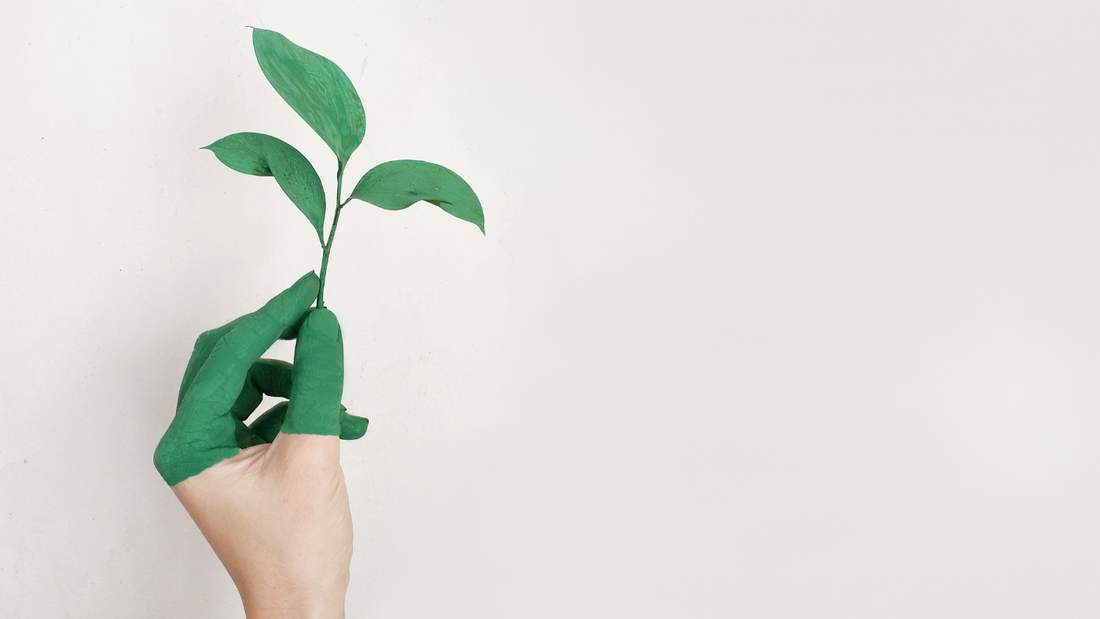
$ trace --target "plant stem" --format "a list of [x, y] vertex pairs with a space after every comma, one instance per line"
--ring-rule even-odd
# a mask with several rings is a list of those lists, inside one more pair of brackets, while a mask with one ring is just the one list
[[320, 281], [318, 294], [316, 304], [316, 308], [324, 308], [324, 291], [326, 279], [328, 263], [331, 249], [341, 211], [344, 205], [341, 201], [343, 168], [343, 163], [338, 164], [337, 179], [336, 208], [333, 220], [327, 241], [323, 246], [323, 252], [320, 273]]

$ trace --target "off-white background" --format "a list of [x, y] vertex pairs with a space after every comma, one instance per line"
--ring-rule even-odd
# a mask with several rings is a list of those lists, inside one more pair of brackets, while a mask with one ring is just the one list
[[70, 2], [4, 0], [0, 19], [0, 617], [243, 617], [235, 591], [214, 555], [151, 465], [152, 450], [171, 417], [178, 383], [196, 334], [254, 309], [319, 262], [309, 225], [271, 181], [233, 173], [200, 147], [237, 130], [269, 132], [297, 145], [330, 179], [333, 156], [263, 80], [245, 25], [272, 28], [340, 63], [362, 92], [369, 126], [348, 178], [386, 159], [417, 158], [444, 163], [471, 181], [486, 208], [488, 236], [424, 203], [396, 214], [358, 203], [347, 207], [336, 243], [327, 300], [342, 319], [347, 351], [346, 405], [372, 419], [368, 436], [343, 451], [357, 534], [348, 617], [604, 618], [731, 617], [1096, 617], [1100, 608], [1100, 5], [1094, 2], [375, 1], [357, 2]]

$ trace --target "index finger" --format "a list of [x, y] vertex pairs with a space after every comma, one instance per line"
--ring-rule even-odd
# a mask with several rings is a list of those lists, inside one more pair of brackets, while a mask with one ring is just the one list
[[[175, 417], [158, 444], [154, 454], [154, 464], [169, 485], [173, 486], [240, 452], [236, 437], [239, 421], [231, 415], [231, 408], [239, 396], [251, 366], [284, 331], [294, 325], [313, 302], [319, 285], [319, 279], [311, 272], [256, 311], [200, 339], [188, 368], [184, 383], [185, 392], [178, 405]], [[209, 355], [202, 359], [209, 345]]]
[[198, 372], [181, 404], [181, 410], [200, 406], [221, 414], [228, 410], [237, 397], [251, 366], [279, 337], [284, 331], [295, 324], [315, 300], [319, 284], [317, 276], [311, 271], [255, 312], [242, 318], [238, 324], [219, 338], [212, 348], [209, 356]]

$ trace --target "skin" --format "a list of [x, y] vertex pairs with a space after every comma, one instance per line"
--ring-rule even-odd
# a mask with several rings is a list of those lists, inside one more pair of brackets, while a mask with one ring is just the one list
[[[347, 493], [339, 460], [340, 438], [360, 438], [366, 430], [366, 419], [349, 416], [340, 404], [342, 385], [342, 338], [337, 319], [328, 309], [309, 309], [318, 289], [318, 278], [311, 272], [259, 310], [199, 337], [184, 377], [175, 418], [153, 455], [155, 465], [211, 545], [239, 589], [248, 619], [343, 617], [352, 548], [352, 526]], [[278, 337], [296, 338], [294, 365], [259, 358]], [[247, 427], [244, 423], [265, 394], [290, 398]]]

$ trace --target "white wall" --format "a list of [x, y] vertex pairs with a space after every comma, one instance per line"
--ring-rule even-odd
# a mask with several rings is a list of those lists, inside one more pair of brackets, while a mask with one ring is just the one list
[[1100, 416], [1100, 181], [1100, 4], [1092, 2], [546, 2], [393, 0], [328, 2], [314, 11], [301, 2], [5, 2], [0, 11], [0, 579], [0, 617], [242, 617], [235, 591], [210, 549], [151, 465], [151, 451], [172, 416], [175, 392], [195, 335], [258, 306], [319, 262], [312, 231], [272, 181], [232, 173], [199, 147], [238, 130], [271, 132], [298, 146], [330, 176], [331, 154], [267, 85], [253, 58], [247, 24], [275, 29], [342, 65], [363, 94], [369, 126], [348, 178], [385, 159], [420, 158], [446, 164], [471, 181], [486, 207], [488, 236], [423, 204], [396, 214], [354, 204], [341, 219], [327, 301], [342, 319], [347, 349], [346, 404], [372, 420], [367, 437], [343, 450], [357, 534], [348, 617], [606, 618], [731, 617], [1087, 617], [1100, 613]]

